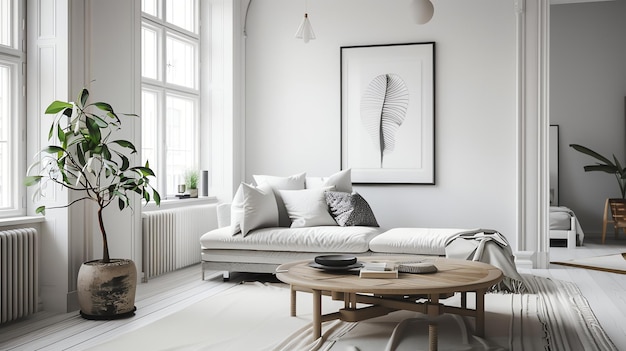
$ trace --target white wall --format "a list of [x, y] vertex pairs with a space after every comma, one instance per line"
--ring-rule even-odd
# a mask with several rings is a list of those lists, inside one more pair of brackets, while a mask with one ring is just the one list
[[626, 164], [625, 156], [626, 128], [625, 121], [626, 71], [626, 1], [611, 1], [605, 2], [551, 6], [551, 124], [558, 124], [560, 129], [560, 204], [572, 208], [577, 214], [586, 234], [601, 234], [604, 204], [606, 197], [621, 197], [615, 176], [598, 172], [584, 173], [583, 166], [596, 163], [594, 159], [573, 150], [568, 145], [574, 143], [584, 145], [606, 156], [616, 155], [622, 164]]
[[435, 2], [435, 15], [431, 22], [420, 27], [412, 22], [408, 12], [410, 1], [342, 0], [317, 0], [308, 2], [308, 11], [317, 39], [305, 44], [293, 37], [304, 12], [304, 2], [285, 0], [253, 1], [248, 17], [246, 47], [246, 180], [251, 182], [253, 174], [287, 175], [303, 171], [311, 175], [327, 175], [340, 170], [340, 46], [436, 41], [436, 115], [435, 119], [436, 185], [392, 185], [356, 186], [373, 208], [382, 227], [414, 226], [474, 228], [478, 227], [498, 229], [515, 244], [516, 222], [516, 60], [514, 2], [498, 0], [463, 1], [441, 0]]

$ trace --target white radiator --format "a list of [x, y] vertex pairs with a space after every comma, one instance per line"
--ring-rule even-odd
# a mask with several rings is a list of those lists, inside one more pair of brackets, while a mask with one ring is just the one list
[[15, 320], [36, 312], [38, 301], [38, 242], [37, 231], [33, 228], [25, 228], [0, 231], [0, 323]]
[[202, 235], [212, 229], [215, 225], [215, 205], [199, 205], [181, 208], [144, 212], [142, 218], [143, 250], [143, 281], [147, 282], [149, 278], [201, 262], [201, 253], [199, 240]]

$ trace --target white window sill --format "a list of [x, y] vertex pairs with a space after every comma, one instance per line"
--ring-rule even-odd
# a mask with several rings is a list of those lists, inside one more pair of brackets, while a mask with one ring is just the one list
[[217, 204], [217, 198], [213, 196], [204, 197], [200, 197], [196, 198], [182, 198], [184, 199], [172, 198], [162, 199], [159, 207], [152, 201], [147, 205], [142, 208], [144, 212], [155, 211], [174, 208], [214, 203]]
[[23, 225], [36, 223], [40, 223], [45, 221], [45, 217], [41, 215], [35, 216], [26, 216], [16, 217], [0, 218], [0, 227]]

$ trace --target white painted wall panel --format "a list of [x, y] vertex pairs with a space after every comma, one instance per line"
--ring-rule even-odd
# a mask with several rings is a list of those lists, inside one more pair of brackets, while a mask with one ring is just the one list
[[408, 2], [384, 2], [371, 0], [321, 1], [309, 2], [308, 11], [317, 39], [305, 44], [293, 36], [305, 11], [302, 3], [285, 0], [254, 1], [248, 14], [246, 48], [246, 177], [251, 182], [253, 174], [288, 175], [303, 171], [313, 176], [329, 175], [340, 169], [340, 46], [436, 41], [436, 117], [435, 121], [436, 185], [364, 185], [355, 187], [370, 203], [382, 227], [484, 227], [497, 229], [515, 241], [516, 219], [516, 111], [515, 13], [513, 1], [486, 0], [469, 2], [436, 1], [434, 17], [430, 23], [420, 26], [413, 23], [408, 13]]

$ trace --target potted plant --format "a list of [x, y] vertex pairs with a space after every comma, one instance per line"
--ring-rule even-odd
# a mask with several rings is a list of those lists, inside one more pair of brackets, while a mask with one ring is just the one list
[[617, 236], [617, 228], [626, 228], [626, 168], [622, 167], [616, 156], [612, 154], [613, 161], [586, 147], [576, 144], [570, 144], [571, 147], [580, 152], [601, 161], [597, 164], [584, 166], [585, 172], [594, 171], [599, 171], [615, 175], [621, 192], [621, 198], [608, 198], [605, 203], [602, 236], [602, 243], [605, 242], [606, 229], [608, 220], [608, 212], [610, 208], [615, 232]]
[[197, 198], [198, 196], [198, 182], [199, 176], [197, 171], [193, 170], [189, 170], [185, 172], [185, 184], [187, 189], [188, 189], [190, 199], [191, 198]]
[[[121, 210], [131, 206], [130, 198], [138, 193], [147, 202], [153, 200], [160, 205], [160, 194], [150, 185], [149, 177], [156, 176], [147, 163], [143, 166], [131, 166], [129, 156], [138, 152], [130, 141], [115, 138], [115, 132], [121, 129], [121, 120], [109, 103], [101, 102], [88, 103], [89, 93], [87, 89], [82, 89], [76, 102], [53, 101], [44, 113], [56, 115], [49, 131], [48, 140], [58, 139], [58, 144], [45, 147], [41, 150], [39, 159], [29, 167], [25, 181], [27, 186], [50, 182], [79, 193], [79, 198], [62, 207], [68, 207], [84, 200], [93, 202], [97, 207], [98, 222], [103, 245], [102, 259], [84, 262], [78, 273], [78, 298], [82, 316], [91, 319], [112, 319], [133, 315], [135, 310], [134, 304], [137, 275], [134, 261], [126, 259], [110, 259], [103, 213], [104, 209], [113, 203]], [[36, 209], [37, 213], [45, 214], [46, 206], [41, 206]], [[34, 194], [34, 198], [41, 194], [41, 185]], [[31, 175], [36, 169], [40, 169], [36, 175]], [[137, 116], [130, 114], [122, 114], [128, 116]]]

